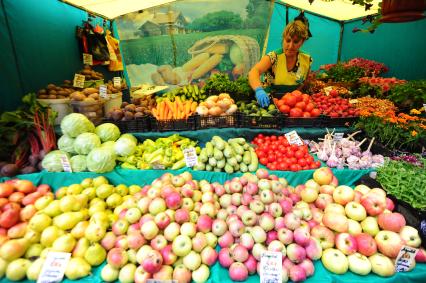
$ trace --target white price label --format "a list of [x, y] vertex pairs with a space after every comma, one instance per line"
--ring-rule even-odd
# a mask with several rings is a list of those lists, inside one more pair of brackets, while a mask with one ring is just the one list
[[160, 170], [164, 170], [165, 168], [166, 167], [162, 164], [155, 162], [151, 164], [153, 168], [153, 169]]
[[403, 246], [400, 251], [396, 259], [395, 264], [395, 268], [396, 272], [404, 272], [408, 270], [412, 264], [414, 264], [416, 253], [417, 255], [418, 249], [407, 246]]
[[37, 283], [46, 283], [61, 282], [64, 276], [65, 271], [71, 256], [71, 253], [57, 252], [48, 252], [46, 259], [42, 267], [40, 274], [38, 278]]
[[113, 77], [113, 86], [116, 88], [121, 88], [121, 77]]
[[426, 113], [426, 104], [423, 104], [423, 109]]
[[300, 146], [304, 144], [302, 140], [299, 136], [296, 131], [292, 131], [290, 132], [285, 134], [286, 139], [287, 139], [290, 145], [295, 144]]
[[84, 53], [83, 54], [83, 64], [88, 65], [93, 65], [93, 58], [92, 54]]
[[73, 82], [73, 86], [79, 88], [84, 88], [85, 76], [80, 74], [75, 74]]
[[198, 165], [198, 159], [196, 151], [194, 147], [190, 147], [183, 150], [184, 157], [186, 164], [187, 167], [192, 167]]
[[271, 283], [282, 282], [282, 253], [280, 252], [265, 251], [261, 254], [260, 267], [260, 283]]
[[69, 161], [67, 156], [66, 155], [62, 155], [61, 157], [61, 161], [63, 168], [64, 172], [71, 172], [72, 174], [72, 169]]
[[344, 133], [336, 133], [333, 135], [333, 139], [334, 141], [338, 141], [342, 140], [342, 139], [344, 135]]
[[147, 281], [145, 282], [150, 283], [178, 283], [178, 280], [168, 280], [152, 279], [147, 279]]
[[99, 96], [104, 99], [107, 99], [108, 97], [107, 90], [107, 86], [105, 85], [100, 85], [99, 88]]

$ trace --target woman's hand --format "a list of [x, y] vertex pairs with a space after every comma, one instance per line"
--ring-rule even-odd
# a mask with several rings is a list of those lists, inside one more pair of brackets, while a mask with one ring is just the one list
[[264, 90], [262, 87], [259, 87], [255, 89], [255, 95], [258, 102], [261, 107], [265, 107], [269, 106], [270, 102], [270, 99], [268, 95]]

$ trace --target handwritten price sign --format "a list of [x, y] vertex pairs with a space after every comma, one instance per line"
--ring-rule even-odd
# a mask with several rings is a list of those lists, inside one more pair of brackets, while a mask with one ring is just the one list
[[262, 283], [282, 283], [282, 253], [279, 252], [265, 251], [261, 254], [260, 281]]

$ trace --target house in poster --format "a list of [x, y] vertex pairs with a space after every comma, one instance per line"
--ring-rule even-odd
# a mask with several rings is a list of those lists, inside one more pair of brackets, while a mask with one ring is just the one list
[[166, 13], [162, 13], [154, 12], [152, 19], [147, 20], [140, 26], [138, 30], [137, 35], [142, 37], [163, 35], [176, 34], [185, 34], [187, 30], [185, 26], [189, 23], [182, 14], [181, 12], [175, 11], [169, 11]]

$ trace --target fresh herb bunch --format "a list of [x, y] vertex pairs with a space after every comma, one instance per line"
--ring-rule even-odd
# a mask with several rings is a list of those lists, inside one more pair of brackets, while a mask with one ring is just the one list
[[397, 198], [406, 202], [416, 209], [422, 210], [426, 210], [426, 198], [418, 196], [424, 196], [424, 188], [426, 188], [426, 159], [419, 156], [418, 159], [424, 166], [420, 166], [399, 160], [388, 160], [382, 167], [378, 168], [377, 179], [386, 191]]
[[250, 86], [248, 82], [248, 77], [240, 76], [236, 81], [232, 81], [226, 73], [216, 73], [206, 80], [203, 90], [209, 95], [217, 95], [221, 93], [228, 93], [236, 100], [250, 100], [253, 96], [253, 91]]
[[399, 108], [404, 109], [409, 109], [421, 107], [423, 103], [426, 103], [426, 80], [412, 80], [414, 81], [409, 81], [405, 84], [397, 85], [391, 89], [390, 95], [387, 98], [394, 102]]

